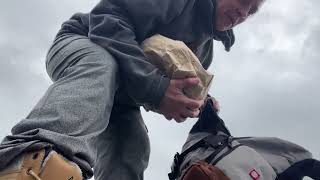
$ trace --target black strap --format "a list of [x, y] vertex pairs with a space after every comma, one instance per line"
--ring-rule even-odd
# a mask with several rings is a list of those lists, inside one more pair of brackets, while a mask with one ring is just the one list
[[180, 174], [180, 167], [186, 155], [191, 152], [201, 147], [209, 147], [209, 146], [214, 148], [218, 150], [216, 151], [207, 158], [206, 159], [205, 161], [208, 162], [207, 159], [209, 160], [214, 158], [224, 147], [229, 145], [230, 144], [229, 142], [232, 138], [231, 136], [219, 135], [214, 135], [212, 134], [201, 140], [190, 147], [188, 148], [180, 154], [177, 152], [174, 157], [174, 161], [172, 166], [171, 168], [172, 172], [168, 174], [170, 180], [175, 180]]
[[[236, 149], [241, 146], [243, 146], [243, 144], [239, 144], [229, 149], [228, 150], [228, 151], [224, 153], [220, 156], [213, 162], [210, 164], [215, 165], [221, 160], [221, 159], [225, 157], [231, 153]], [[210, 161], [211, 162], [213, 159]]]
[[[229, 146], [231, 150], [232, 148], [232, 141], [235, 139], [231, 136], [222, 136], [218, 139], [220, 140], [219, 145], [218, 143], [216, 147], [213, 148], [217, 149], [209, 156], [204, 160], [209, 164], [211, 164], [211, 163], [216, 156], [226, 147]], [[210, 141], [211, 141], [211, 139], [207, 139]], [[215, 143], [214, 141], [213, 143]]]
[[202, 140], [201, 140], [190, 147], [184, 151], [180, 154], [177, 152], [174, 157], [174, 161], [171, 168], [172, 172], [168, 174], [170, 180], [174, 180], [179, 176], [180, 172], [180, 170], [179, 169], [183, 161], [183, 160], [187, 154], [195, 150], [200, 147], [204, 146], [205, 144], [205, 142], [203, 138]]

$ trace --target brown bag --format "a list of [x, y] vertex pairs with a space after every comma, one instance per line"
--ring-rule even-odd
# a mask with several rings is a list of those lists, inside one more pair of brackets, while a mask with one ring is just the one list
[[189, 97], [195, 99], [204, 99], [207, 94], [213, 78], [213, 75], [207, 72], [202, 66], [199, 60], [189, 48], [181, 41], [177, 41], [170, 39], [158, 34], [151, 37], [147, 39], [142, 43], [142, 47], [147, 58], [147, 60], [158, 68], [166, 75], [170, 78], [175, 79], [179, 79], [191, 77], [197, 77], [201, 80], [198, 86], [193, 87], [184, 89], [184, 93]]
[[204, 161], [199, 161], [190, 166], [186, 171], [182, 177], [181, 180], [230, 180], [220, 169], [214, 166], [209, 164]]

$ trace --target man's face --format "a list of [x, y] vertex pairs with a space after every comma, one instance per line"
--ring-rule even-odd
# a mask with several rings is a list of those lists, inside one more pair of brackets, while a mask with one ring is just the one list
[[254, 14], [257, 11], [264, 1], [265, 0], [217, 0], [216, 17], [216, 21], [215, 28], [219, 31], [223, 31], [231, 29], [237, 25], [245, 21], [249, 16]]

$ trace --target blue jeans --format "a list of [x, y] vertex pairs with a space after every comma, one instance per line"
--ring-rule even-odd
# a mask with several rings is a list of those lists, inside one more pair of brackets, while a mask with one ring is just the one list
[[122, 88], [119, 68], [114, 58], [104, 49], [90, 41], [88, 37], [72, 34], [67, 34], [55, 40], [47, 55], [46, 64], [48, 75], [52, 78], [53, 83], [28, 116], [12, 128], [12, 135], [6, 136], [0, 146], [0, 169], [4, 168], [11, 161], [25, 151], [35, 150], [47, 147], [51, 147], [72, 161], [76, 162], [82, 170], [85, 178], [93, 176], [92, 167], [94, 170], [95, 180], [142, 180], [144, 171], [148, 164], [150, 149], [148, 134], [142, 118], [139, 106], [129, 103], [131, 99], [125, 99], [126, 91]]

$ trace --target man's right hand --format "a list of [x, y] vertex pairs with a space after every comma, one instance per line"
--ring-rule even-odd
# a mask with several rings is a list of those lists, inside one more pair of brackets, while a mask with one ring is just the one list
[[193, 118], [198, 117], [198, 116], [200, 112], [200, 107], [204, 104], [204, 100], [202, 99], [195, 100], [188, 97], [183, 93], [183, 89], [190, 87], [195, 86], [200, 82], [199, 78], [193, 77], [195, 78], [178, 79], [174, 79], [170, 80], [170, 82], [169, 86], [166, 91], [165, 95], [160, 104], [159, 110], [161, 114], [162, 114], [167, 118], [165, 119], [171, 120], [172, 118], [177, 122], [179, 123], [184, 121], [189, 117]]

